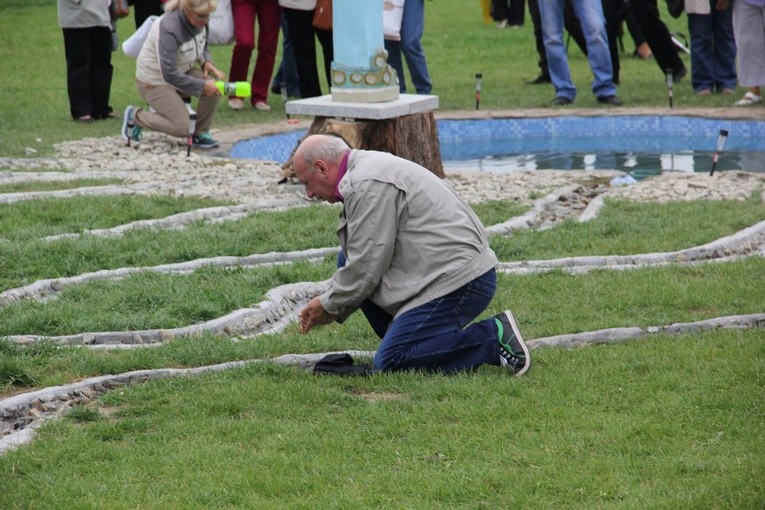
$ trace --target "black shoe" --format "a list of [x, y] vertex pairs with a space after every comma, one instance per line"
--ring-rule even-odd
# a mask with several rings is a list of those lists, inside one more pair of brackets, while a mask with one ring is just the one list
[[552, 106], [564, 106], [572, 104], [572, 100], [565, 97], [559, 96], [558, 95], [551, 103]]
[[597, 97], [597, 102], [601, 104], [605, 104], [611, 106], [621, 106], [623, 103], [619, 98], [614, 95], [608, 95], [606, 96], [601, 96]]
[[494, 317], [498, 330], [498, 335], [500, 359], [501, 366], [508, 368], [514, 375], [520, 376], [527, 372], [531, 365], [531, 359], [529, 350], [522, 338], [517, 324], [511, 311], [508, 310]]
[[549, 75], [543, 74], [538, 75], [535, 79], [528, 81], [525, 82], [525, 84], [531, 85], [546, 84], [551, 83], [551, 79]]

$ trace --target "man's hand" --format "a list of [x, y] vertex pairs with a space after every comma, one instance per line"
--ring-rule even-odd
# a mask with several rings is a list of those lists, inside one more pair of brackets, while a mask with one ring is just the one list
[[309, 302], [301, 311], [299, 317], [299, 321], [302, 333], [307, 333], [314, 325], [323, 325], [328, 324], [338, 319], [338, 316], [327, 312], [322, 306], [318, 297], [316, 297]]

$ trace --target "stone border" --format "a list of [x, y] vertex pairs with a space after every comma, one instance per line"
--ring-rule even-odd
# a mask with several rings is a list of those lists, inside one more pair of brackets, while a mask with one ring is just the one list
[[[286, 354], [275, 358], [235, 361], [200, 367], [181, 369], [162, 369], [133, 371], [121, 374], [93, 377], [71, 384], [47, 388], [13, 396], [0, 401], [0, 455], [32, 440], [36, 429], [46, 421], [57, 417], [74, 405], [83, 404], [109, 391], [129, 384], [167, 377], [200, 374], [237, 368], [250, 364], [270, 361], [281, 365], [294, 365], [306, 370], [311, 369], [316, 362], [328, 353]], [[644, 338], [657, 334], [676, 335], [722, 329], [765, 329], [765, 313], [729, 316], [700, 321], [642, 328], [615, 328], [535, 339], [527, 342], [531, 349], [546, 347], [570, 348], [610, 343], [615, 343]], [[338, 351], [348, 353], [357, 358], [372, 358], [375, 351]]]

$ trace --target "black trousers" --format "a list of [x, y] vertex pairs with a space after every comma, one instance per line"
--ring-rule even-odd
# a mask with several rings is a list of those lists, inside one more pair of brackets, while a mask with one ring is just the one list
[[524, 0], [496, 0], [492, 0], [492, 12], [494, 20], [497, 21], [507, 20], [510, 26], [518, 26], [523, 25], [525, 14], [525, 4]]
[[674, 73], [686, 68], [677, 52], [675, 47], [671, 40], [671, 36], [666, 25], [661, 21], [657, 5], [657, 0], [630, 0], [635, 17], [649, 46], [662, 73], [666, 73], [667, 69], [672, 69]]
[[160, 16], [164, 13], [162, 1], [158, 0], [133, 0], [128, 2], [129, 4], [133, 6], [136, 30], [138, 29], [148, 17], [152, 15]]
[[324, 69], [328, 86], [331, 87], [331, 78], [330, 73], [333, 56], [333, 48], [332, 31], [323, 30], [314, 28], [312, 24], [313, 10], [308, 11], [287, 8], [283, 8], [295, 56], [301, 98], [317, 97], [322, 95], [318, 74], [316, 54], [316, 37], [321, 44], [324, 61]]
[[111, 63], [111, 33], [109, 27], [91, 27], [87, 28], [63, 28], [65, 54], [67, 67], [67, 86], [71, 117], [76, 119], [89, 114], [94, 118], [105, 118], [113, 111], [109, 104], [109, 100], [113, 71], [113, 67]]

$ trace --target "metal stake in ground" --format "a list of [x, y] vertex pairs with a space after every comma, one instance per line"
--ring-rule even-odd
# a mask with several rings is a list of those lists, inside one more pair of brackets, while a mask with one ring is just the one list
[[668, 95], [669, 107], [673, 108], [673, 68], [668, 68], [665, 73], [667, 90]]
[[[287, 86], [285, 82], [280, 82], [280, 91], [282, 100], [285, 106], [289, 98], [287, 88]], [[291, 116], [287, 113], [286, 116], [288, 120]]]
[[475, 76], [476, 81], [475, 98], [475, 110], [479, 110], [480, 106], [481, 92], [481, 85], [482, 73], [476, 73]]
[[716, 168], [718, 162], [719, 154], [723, 149], [726, 140], [728, 135], [729, 134], [727, 130], [721, 129], [718, 135], [716, 150], [713, 156], [711, 169], [709, 175], [712, 176]]
[[197, 116], [196, 112], [191, 111], [190, 116], [189, 128], [188, 132], [187, 145], [187, 156], [189, 158], [193, 142], [193, 135], [196, 128]]

